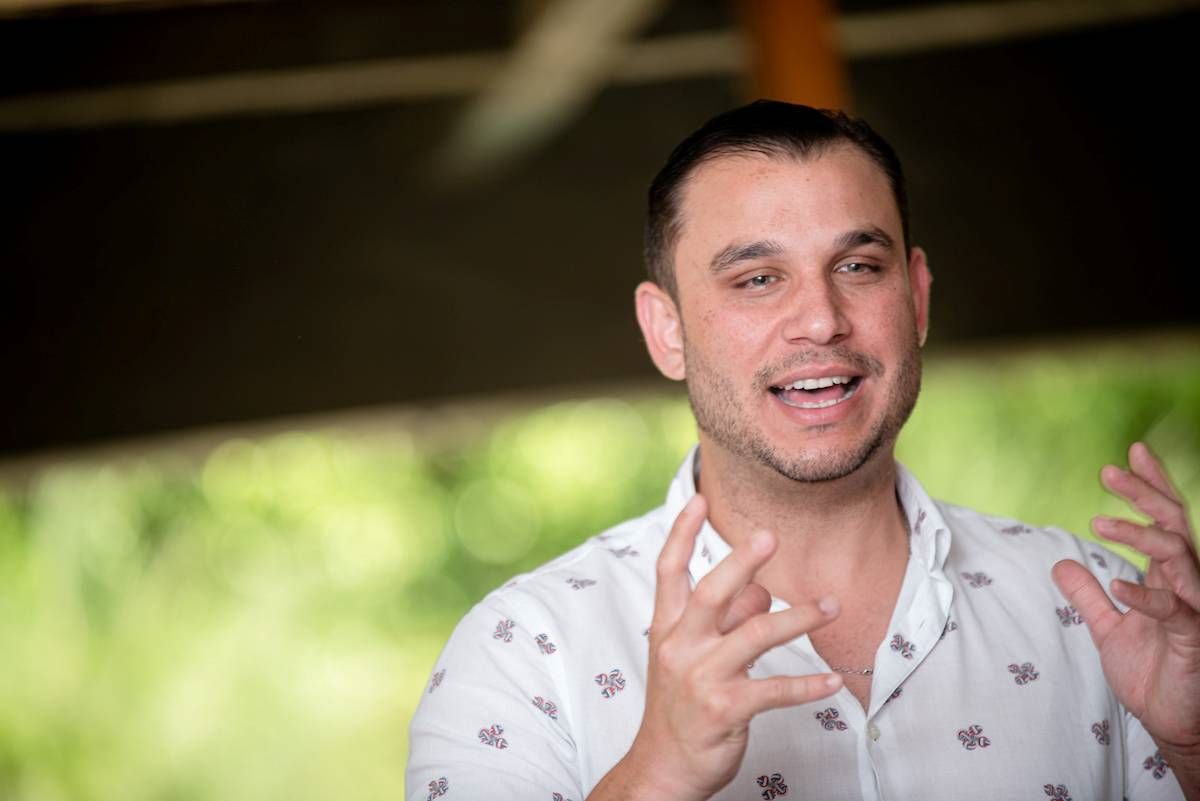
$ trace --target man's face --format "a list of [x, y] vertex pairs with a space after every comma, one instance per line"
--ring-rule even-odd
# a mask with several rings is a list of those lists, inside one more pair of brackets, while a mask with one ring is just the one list
[[890, 459], [895, 438], [915, 404], [920, 382], [920, 342], [926, 322], [928, 275], [922, 252], [914, 249], [911, 264], [904, 256], [899, 212], [884, 173], [856, 148], [841, 145], [804, 161], [753, 155], [724, 157], [698, 167], [684, 187], [675, 262], [684, 377], [706, 452], [714, 446], [798, 481], [826, 481], [849, 475], [870, 459]]

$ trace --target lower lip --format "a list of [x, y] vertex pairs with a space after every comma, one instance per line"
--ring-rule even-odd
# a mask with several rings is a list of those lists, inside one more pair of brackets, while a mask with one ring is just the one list
[[773, 392], [770, 393], [777, 406], [792, 420], [808, 425], [827, 425], [838, 422], [843, 419], [851, 412], [862, 392], [865, 378], [860, 378], [849, 395], [828, 406], [813, 408], [806, 408], [788, 404], [778, 395]]

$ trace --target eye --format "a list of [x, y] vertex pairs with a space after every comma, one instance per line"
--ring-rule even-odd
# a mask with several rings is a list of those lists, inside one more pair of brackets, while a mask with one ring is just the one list
[[776, 276], [765, 274], [757, 274], [741, 282], [739, 286], [749, 289], [762, 289], [768, 287], [777, 280]]
[[869, 274], [879, 271], [879, 266], [865, 262], [850, 262], [838, 266], [835, 271], [848, 274], [857, 275]]

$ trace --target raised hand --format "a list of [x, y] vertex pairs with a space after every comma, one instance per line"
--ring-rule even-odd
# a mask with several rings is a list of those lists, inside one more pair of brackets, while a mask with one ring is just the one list
[[1057, 563], [1051, 572], [1059, 588], [1081, 614], [1100, 653], [1105, 676], [1118, 699], [1139, 720], [1163, 750], [1190, 798], [1200, 797], [1200, 787], [1190, 786], [1200, 769], [1200, 699], [1200, 575], [1195, 544], [1184, 503], [1173, 488], [1159, 461], [1143, 443], [1135, 443], [1129, 450], [1129, 471], [1109, 464], [1100, 473], [1103, 486], [1152, 520], [1150, 526], [1108, 517], [1095, 517], [1091, 525], [1098, 536], [1136, 548], [1151, 558], [1143, 585], [1116, 579], [1111, 584], [1112, 595], [1131, 609], [1122, 615], [1108, 599], [1094, 576], [1080, 564], [1069, 560]]
[[758, 712], [810, 702], [834, 693], [843, 683], [836, 674], [749, 679], [746, 668], [766, 651], [833, 620], [839, 608], [832, 598], [774, 613], [765, 613], [770, 596], [751, 580], [774, 552], [777, 542], [771, 534], [762, 531], [735, 549], [691, 590], [687, 570], [697, 534], [706, 516], [706, 503], [698, 494], [679, 515], [658, 560], [655, 608], [650, 631], [648, 678], [644, 716], [630, 753], [600, 782], [589, 798], [660, 798], [663, 786], [673, 787], [672, 800], [708, 799], [733, 779], [745, 754], [750, 721]]

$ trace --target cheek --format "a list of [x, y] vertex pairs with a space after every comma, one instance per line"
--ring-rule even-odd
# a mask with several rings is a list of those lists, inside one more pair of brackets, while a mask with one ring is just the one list
[[875, 302], [864, 304], [856, 309], [855, 328], [864, 332], [869, 331], [874, 338], [887, 342], [904, 343], [915, 336], [916, 323], [914, 311], [906, 298], [892, 298], [885, 302]]
[[728, 309], [711, 308], [703, 311], [698, 316], [699, 332], [699, 344], [716, 358], [722, 359], [721, 363], [732, 372], [756, 363], [771, 343], [771, 324], [762, 320], [762, 315], [748, 314], [738, 314]]

